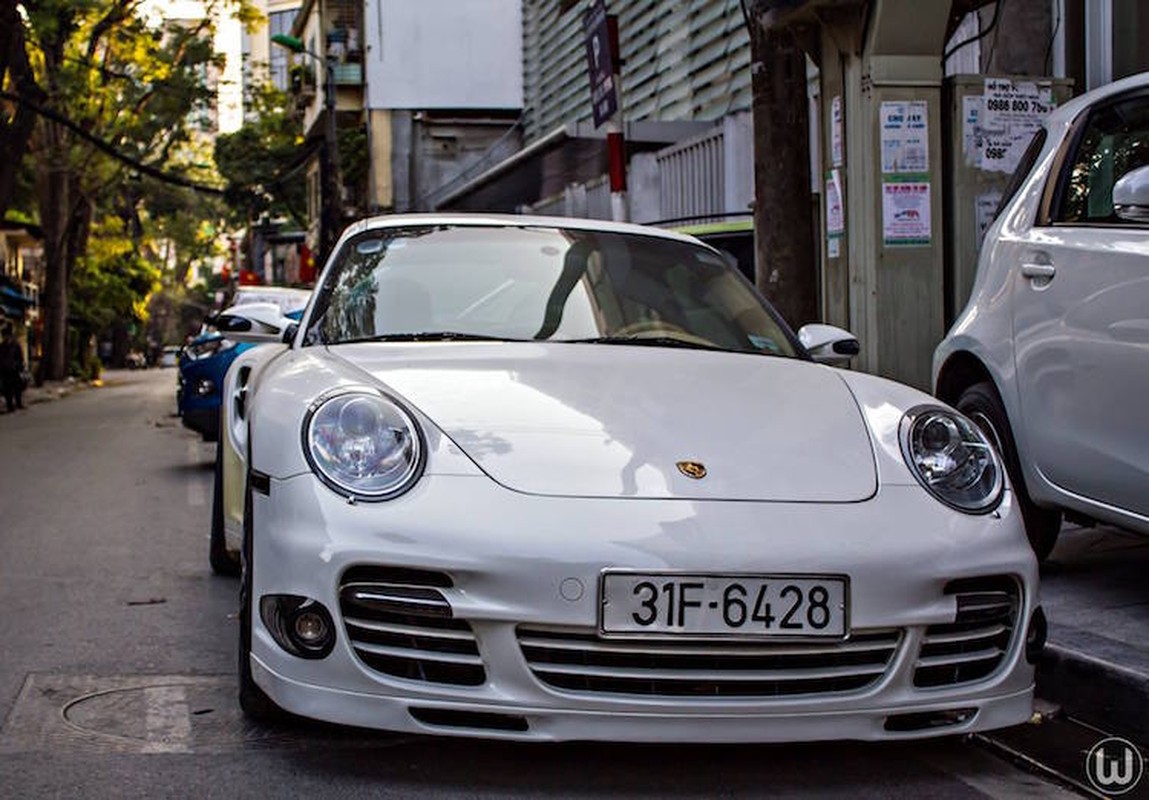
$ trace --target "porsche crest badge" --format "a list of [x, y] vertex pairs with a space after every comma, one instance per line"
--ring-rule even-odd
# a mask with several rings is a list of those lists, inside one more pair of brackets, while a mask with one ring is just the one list
[[694, 461], [680, 461], [675, 464], [679, 471], [687, 477], [698, 480], [704, 478], [707, 474], [707, 469], [702, 463]]

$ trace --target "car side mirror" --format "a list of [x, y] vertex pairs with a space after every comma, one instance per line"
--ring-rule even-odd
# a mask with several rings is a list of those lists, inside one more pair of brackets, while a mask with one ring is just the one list
[[1116, 182], [1113, 189], [1112, 198], [1114, 211], [1118, 217], [1124, 220], [1140, 223], [1149, 223], [1149, 166], [1142, 166], [1127, 173]]
[[814, 323], [803, 326], [798, 332], [799, 341], [816, 362], [834, 366], [846, 366], [852, 358], [860, 353], [860, 344], [857, 338], [850, 332], [835, 326]]
[[284, 316], [278, 305], [271, 303], [247, 303], [226, 309], [215, 316], [212, 321], [218, 331], [234, 341], [257, 343], [276, 343], [283, 342], [285, 333], [296, 325], [295, 321]]

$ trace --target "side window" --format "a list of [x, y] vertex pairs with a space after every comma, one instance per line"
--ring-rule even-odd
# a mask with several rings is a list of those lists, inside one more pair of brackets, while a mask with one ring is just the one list
[[1092, 112], [1078, 141], [1067, 170], [1062, 176], [1054, 222], [1065, 224], [1132, 224], [1117, 217], [1113, 212], [1112, 192], [1115, 182], [1132, 169], [1149, 164], [1149, 96], [1140, 95], [1101, 107]]
[[995, 212], [995, 219], [1006, 207], [1010, 203], [1030, 174], [1045, 144], [1047, 137], [1047, 132], [1044, 127], [1038, 129], [1028, 145], [1004, 190], [1002, 197]]

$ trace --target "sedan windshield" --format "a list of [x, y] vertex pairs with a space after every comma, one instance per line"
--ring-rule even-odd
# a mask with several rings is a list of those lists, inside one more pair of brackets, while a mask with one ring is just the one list
[[751, 285], [715, 251], [688, 242], [640, 234], [519, 226], [431, 225], [370, 230], [346, 242], [323, 279], [305, 337], [306, 344], [336, 344], [363, 341], [506, 340], [691, 347], [794, 357], [797, 349], [787, 328]]

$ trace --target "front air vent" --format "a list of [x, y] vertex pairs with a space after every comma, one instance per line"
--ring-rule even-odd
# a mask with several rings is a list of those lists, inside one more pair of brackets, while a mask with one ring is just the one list
[[1021, 597], [1020, 587], [1016, 579], [1006, 576], [954, 581], [946, 586], [945, 592], [956, 596], [957, 612], [954, 623], [928, 626], [922, 641], [914, 675], [914, 685], [920, 688], [942, 687], [973, 682], [989, 677], [999, 668], [1009, 651], [1016, 630]]
[[817, 642], [768, 642], [632, 640], [600, 639], [593, 631], [520, 626], [517, 633], [522, 652], [534, 676], [549, 687], [570, 692], [606, 695], [638, 695], [660, 697], [762, 698], [804, 695], [832, 695], [864, 690], [877, 682], [887, 670], [902, 638], [899, 629], [858, 631], [845, 641]]
[[345, 628], [357, 658], [370, 669], [394, 677], [430, 683], [476, 686], [487, 680], [473, 631], [467, 621], [455, 619], [449, 602], [439, 589], [452, 587], [449, 576], [432, 571], [358, 566], [345, 571], [339, 590], [340, 610]]
[[460, 711], [448, 709], [413, 707], [408, 710], [412, 717], [424, 724], [437, 727], [512, 732], [524, 732], [530, 729], [526, 719], [520, 716], [484, 712]]

